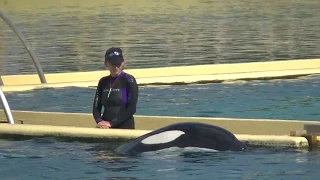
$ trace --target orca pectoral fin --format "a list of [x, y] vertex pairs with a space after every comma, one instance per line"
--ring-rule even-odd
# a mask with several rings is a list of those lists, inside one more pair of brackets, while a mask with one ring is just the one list
[[162, 144], [172, 142], [178, 138], [182, 135], [185, 134], [183, 131], [175, 130], [169, 130], [171, 131], [166, 131], [156, 134], [150, 136], [142, 140], [141, 143], [147, 145]]

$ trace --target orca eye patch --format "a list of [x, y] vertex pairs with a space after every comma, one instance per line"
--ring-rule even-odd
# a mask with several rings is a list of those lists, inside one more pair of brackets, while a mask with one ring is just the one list
[[183, 131], [175, 130], [171, 130], [169, 131], [165, 131], [148, 137], [141, 141], [141, 143], [146, 144], [156, 144], [167, 143], [173, 141], [182, 135], [185, 134]]

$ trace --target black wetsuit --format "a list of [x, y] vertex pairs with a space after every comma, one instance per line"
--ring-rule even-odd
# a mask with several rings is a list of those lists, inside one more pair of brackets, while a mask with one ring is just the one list
[[[103, 120], [107, 121], [111, 124], [111, 128], [131, 129], [135, 129], [135, 124], [133, 115], [136, 111], [136, 106], [138, 98], [138, 86], [136, 80], [132, 75], [122, 72], [118, 77], [106, 76], [101, 78], [99, 81], [94, 100], [93, 109], [93, 114], [96, 124]], [[101, 115], [102, 106], [104, 109], [102, 116]], [[109, 93], [111, 87], [111, 91], [109, 95]]]

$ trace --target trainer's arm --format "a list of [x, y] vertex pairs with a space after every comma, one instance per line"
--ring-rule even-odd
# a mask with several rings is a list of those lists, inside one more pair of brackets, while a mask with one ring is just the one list
[[98, 84], [94, 98], [93, 107], [93, 111], [92, 109], [93, 116], [97, 124], [98, 123], [102, 121], [101, 114], [102, 105], [101, 102], [101, 84], [102, 80], [100, 80]]

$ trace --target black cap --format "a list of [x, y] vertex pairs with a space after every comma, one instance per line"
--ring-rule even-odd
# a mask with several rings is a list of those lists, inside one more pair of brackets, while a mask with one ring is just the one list
[[105, 54], [105, 60], [112, 64], [118, 64], [122, 62], [124, 60], [122, 50], [120, 48], [112, 47], [108, 49]]

